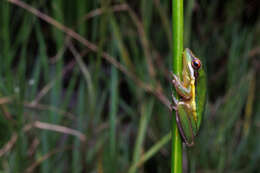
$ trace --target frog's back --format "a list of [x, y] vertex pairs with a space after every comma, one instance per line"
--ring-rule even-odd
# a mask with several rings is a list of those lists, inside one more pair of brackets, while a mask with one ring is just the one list
[[198, 77], [199, 76], [196, 80], [196, 106], [198, 117], [198, 129], [200, 128], [201, 122], [203, 118], [205, 110], [205, 108], [207, 100], [207, 80], [205, 71], [202, 69], [201, 69], [197, 72], [199, 73]]

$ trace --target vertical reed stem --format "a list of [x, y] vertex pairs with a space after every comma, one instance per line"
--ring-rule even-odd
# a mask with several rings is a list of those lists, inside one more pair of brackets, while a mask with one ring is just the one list
[[[173, 73], [181, 77], [182, 65], [183, 40], [183, 0], [172, 0], [172, 27], [173, 37], [172, 41], [173, 41], [172, 47], [173, 53], [172, 51], [173, 59], [173, 65], [172, 67]], [[171, 173], [182, 173], [182, 143], [178, 130], [175, 117], [175, 111], [173, 111], [172, 126], [172, 152], [171, 169]]]

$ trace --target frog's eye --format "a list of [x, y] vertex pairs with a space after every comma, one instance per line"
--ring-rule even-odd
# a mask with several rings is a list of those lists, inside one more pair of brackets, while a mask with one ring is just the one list
[[199, 59], [196, 59], [192, 60], [192, 67], [196, 70], [197, 70], [201, 67], [201, 63]]

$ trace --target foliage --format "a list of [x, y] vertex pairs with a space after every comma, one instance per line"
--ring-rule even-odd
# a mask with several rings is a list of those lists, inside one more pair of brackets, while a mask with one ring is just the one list
[[[34, 1], [2, 0], [0, 4], [0, 80], [0, 110], [0, 172], [75, 172], [170, 172], [170, 142], [171, 116], [168, 108], [171, 92], [168, 70], [171, 66], [171, 6], [167, 0], [146, 0], [136, 1], [116, 0], [86, 1], [82, 0], [68, 1], [61, 0], [49, 1]], [[189, 48], [206, 63], [208, 76], [209, 99], [203, 126], [193, 148], [186, 148], [184, 154], [184, 172], [255, 172], [259, 170], [260, 155], [259, 142], [260, 115], [259, 94], [257, 94], [259, 63], [259, 46], [260, 28], [259, 11], [260, 3], [256, 0], [247, 1], [243, 0], [216, 1], [204, 0], [185, 0], [184, 46]], [[17, 2], [22, 2], [30, 6], [16, 6]], [[47, 19], [43, 14], [53, 17]], [[39, 9], [42, 13], [34, 12]]]

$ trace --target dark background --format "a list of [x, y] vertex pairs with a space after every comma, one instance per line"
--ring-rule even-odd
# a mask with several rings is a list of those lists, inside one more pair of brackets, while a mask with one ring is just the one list
[[[37, 172], [48, 173], [68, 172], [129, 173], [138, 172], [161, 173], [170, 172], [171, 151], [170, 146], [171, 114], [167, 107], [171, 94], [170, 72], [172, 67], [171, 48], [171, 2], [167, 0], [47, 0], [28, 0], [24, 1], [12, 0], [0, 0], [0, 7], [0, 121], [0, 172]], [[202, 60], [208, 76], [208, 102], [203, 124], [192, 148], [184, 148], [183, 160], [184, 172], [205, 173], [228, 172], [258, 172], [260, 159], [260, 109], [259, 90], [260, 22], [260, 0], [185, 0], [184, 17], [184, 47], [188, 47]]]

